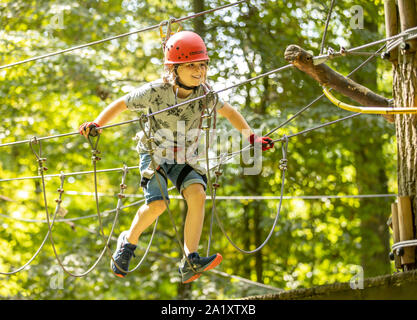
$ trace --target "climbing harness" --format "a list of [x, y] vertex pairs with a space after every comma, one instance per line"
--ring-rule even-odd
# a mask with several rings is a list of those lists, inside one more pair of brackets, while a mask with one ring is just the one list
[[158, 166], [155, 160], [154, 155], [155, 150], [152, 145], [155, 139], [151, 136], [152, 132], [152, 128], [150, 123], [149, 128], [148, 134], [145, 129], [144, 121], [148, 120], [150, 116], [141, 116], [139, 123], [141, 128], [147, 140], [148, 148], [148, 152], [151, 158], [151, 164], [155, 174], [154, 174], [164, 202], [170, 218], [174, 231], [175, 231], [176, 239], [181, 249], [182, 253], [191, 269], [195, 272], [196, 271], [189, 259], [187, 254], [185, 252], [184, 245], [181, 240], [175, 223], [173, 215], [169, 207], [169, 202], [165, 195], [159, 176], [156, 172]]

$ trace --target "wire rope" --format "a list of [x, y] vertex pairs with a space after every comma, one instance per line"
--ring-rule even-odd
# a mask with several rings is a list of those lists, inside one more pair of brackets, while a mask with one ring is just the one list
[[0, 66], [0, 70], [20, 65], [22, 64], [39, 60], [66, 53], [102, 43], [140, 33], [151, 30], [158, 29], [162, 25], [170, 23], [178, 23], [220, 10], [241, 4], [249, 0], [236, 1], [238, 2], [231, 3], [215, 8], [204, 11], [181, 18], [177, 19], [173, 18], [169, 20], [166, 20], [158, 24], [150, 26], [137, 30], [132, 31], [114, 36], [99, 40], [80, 45], [50, 53], [39, 56], [34, 57], [20, 61]]

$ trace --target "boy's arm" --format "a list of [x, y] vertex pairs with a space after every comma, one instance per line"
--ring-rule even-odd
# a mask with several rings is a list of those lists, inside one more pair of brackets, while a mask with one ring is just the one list
[[121, 97], [110, 104], [104, 109], [94, 121], [94, 122], [100, 126], [103, 126], [110, 122], [113, 119], [123, 111], [127, 109], [127, 107], [123, 97]]
[[243, 136], [249, 140], [250, 144], [254, 145], [254, 143], [261, 143], [262, 151], [266, 151], [274, 146], [272, 139], [268, 137], [258, 137], [252, 130], [242, 115], [229, 104], [226, 102], [217, 112], [221, 115], [227, 118], [234, 128], [240, 131]]
[[[116, 100], [107, 106], [99, 115], [93, 122], [86, 122], [81, 125], [79, 129], [80, 134], [84, 135], [87, 139], [89, 135], [95, 136], [96, 134], [93, 130], [100, 127], [105, 125], [113, 119], [119, 114], [123, 111], [127, 109], [125, 101], [123, 97]], [[98, 130], [99, 134], [102, 130]]]
[[240, 112], [233, 108], [229, 103], [225, 102], [222, 108], [218, 109], [218, 113], [226, 118], [232, 125], [235, 128], [246, 138], [247, 138], [254, 133], [253, 132], [247, 122], [244, 118], [240, 113]]

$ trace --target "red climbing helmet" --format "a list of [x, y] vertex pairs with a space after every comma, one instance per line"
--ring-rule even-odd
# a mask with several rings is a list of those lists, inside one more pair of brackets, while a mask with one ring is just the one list
[[166, 65], [200, 61], [209, 60], [206, 47], [202, 38], [197, 34], [193, 32], [189, 31], [180, 31], [171, 36], [168, 40], [165, 47], [165, 53], [164, 64]]

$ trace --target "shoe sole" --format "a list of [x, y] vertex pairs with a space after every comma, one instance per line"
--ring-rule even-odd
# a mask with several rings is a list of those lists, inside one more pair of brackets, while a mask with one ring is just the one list
[[184, 284], [189, 283], [197, 279], [203, 274], [200, 273], [198, 273], [192, 276], [192, 277], [187, 280], [182, 282]]
[[[219, 254], [217, 254], [216, 258], [202, 271], [204, 272], [210, 270], [214, 268], [219, 265], [222, 261], [222, 256]], [[198, 273], [194, 275], [189, 279], [183, 282], [182, 283], [186, 284], [198, 279], [202, 274], [203, 273]]]
[[207, 271], [212, 269], [219, 265], [222, 261], [222, 257], [221, 254], [217, 254], [216, 258], [202, 271]]

